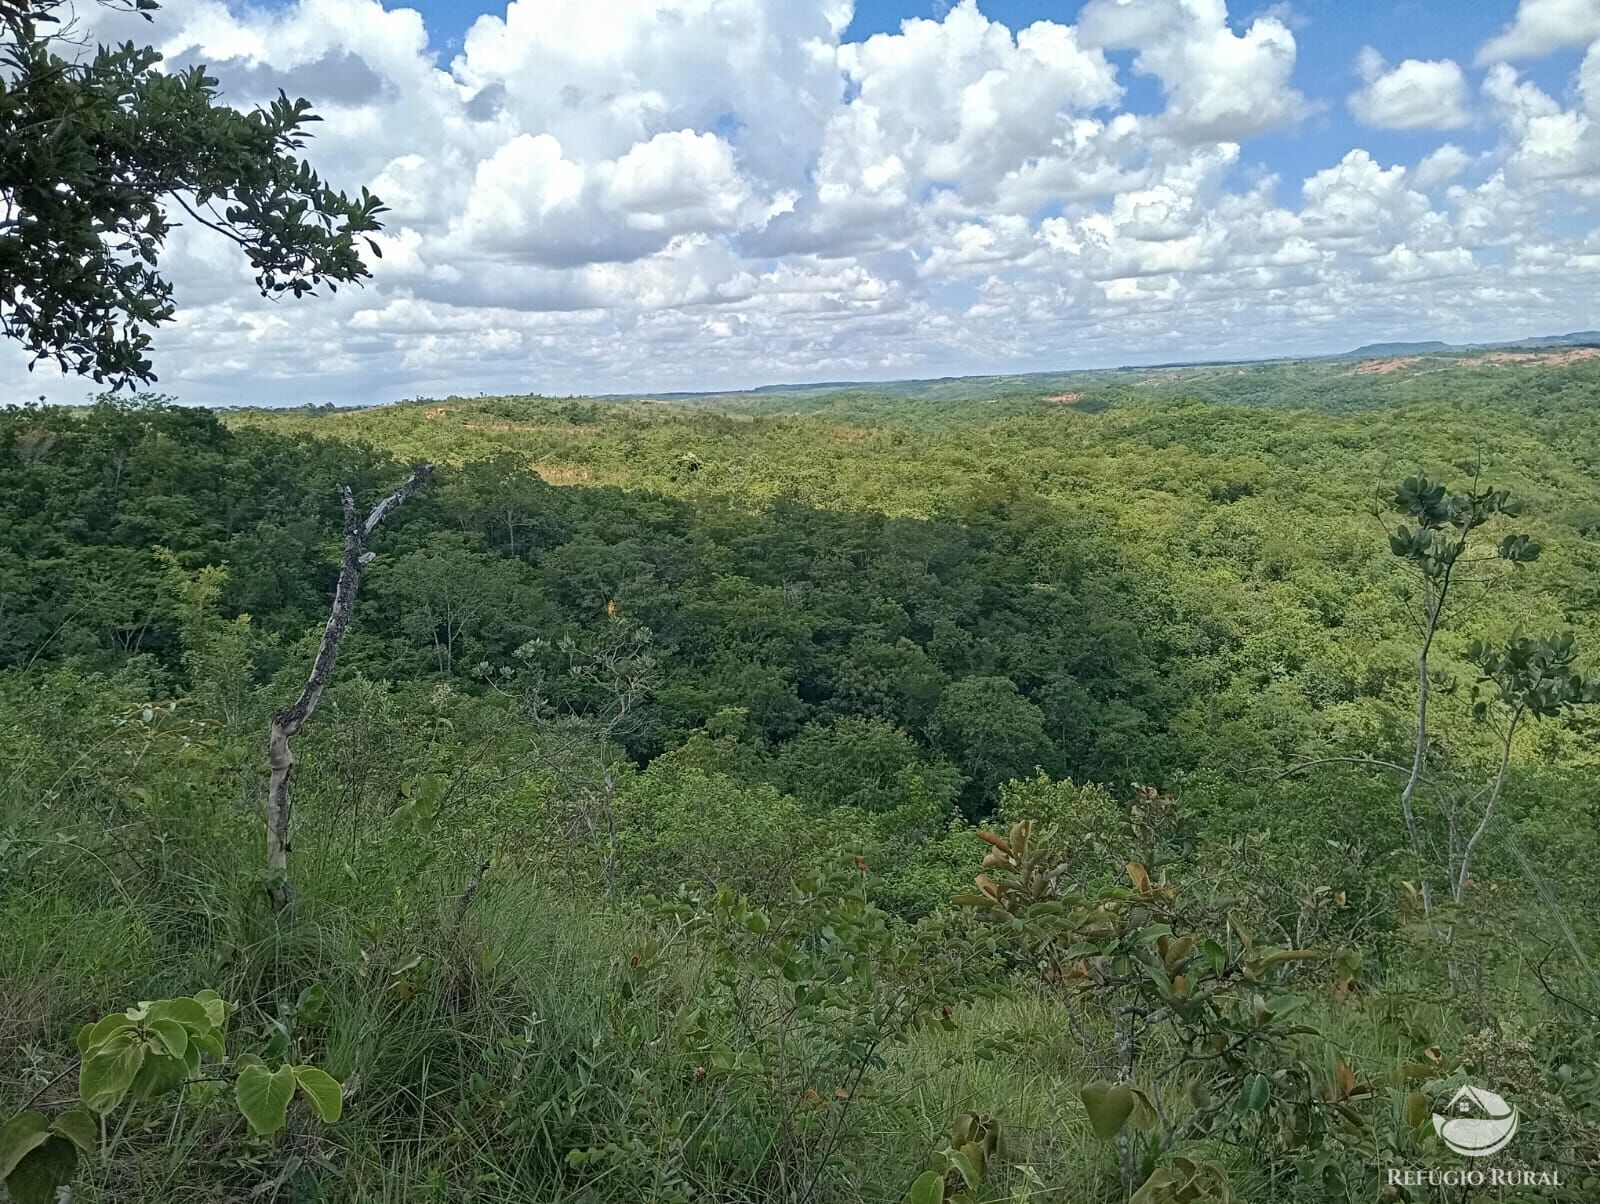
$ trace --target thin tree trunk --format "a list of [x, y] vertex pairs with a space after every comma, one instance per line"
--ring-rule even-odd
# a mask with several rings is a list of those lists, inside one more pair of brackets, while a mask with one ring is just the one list
[[[1120, 1082], [1132, 1084], [1136, 1058], [1133, 1028], [1136, 1019], [1127, 1006], [1114, 1009], [1113, 1022]], [[1131, 1198], [1135, 1185], [1135, 1154], [1131, 1129], [1125, 1126], [1117, 1135], [1119, 1167], [1124, 1199]]]
[[332, 675], [342, 640], [351, 619], [363, 569], [373, 555], [364, 551], [364, 542], [391, 511], [412, 496], [431, 476], [432, 464], [417, 465], [407, 481], [376, 505], [363, 521], [359, 516], [351, 488], [340, 486], [344, 515], [344, 540], [337, 583], [329, 617], [305, 686], [294, 703], [274, 714], [269, 727], [268, 742], [269, 781], [266, 814], [266, 859], [269, 878], [268, 895], [274, 908], [281, 911], [293, 906], [294, 890], [288, 875], [292, 810], [291, 781], [295, 764], [289, 742], [307, 723]]
[[1424, 859], [1420, 832], [1415, 813], [1414, 794], [1422, 778], [1426, 763], [1428, 706], [1430, 693], [1429, 658], [1450, 585], [1451, 570], [1447, 568], [1427, 609], [1422, 644], [1417, 657], [1418, 693], [1414, 755], [1410, 772], [1400, 798], [1409, 844], [1416, 860], [1424, 916], [1431, 934], [1439, 936], [1433, 922], [1432, 889]]
[[[598, 743], [598, 749], [601, 771], [602, 788], [600, 798], [600, 811], [606, 827], [607, 844], [603, 862], [603, 881], [605, 897], [609, 901], [615, 897], [618, 869], [618, 841], [619, 829], [614, 806], [616, 783], [609, 758], [609, 732], [602, 730]], [[620, 726], [627, 718], [627, 703], [623, 701], [615, 726]]]
[[1514, 735], [1522, 715], [1520, 706], [1512, 715], [1503, 738], [1499, 765], [1496, 776], [1488, 794], [1480, 821], [1467, 842], [1461, 854], [1453, 886], [1452, 899], [1458, 905], [1463, 902], [1470, 875], [1471, 864], [1476, 850], [1491, 824], [1507, 776]]
[[[1428, 671], [1428, 646], [1426, 642], [1418, 658], [1419, 691], [1414, 756], [1411, 771], [1400, 796], [1400, 800], [1409, 843], [1416, 860], [1425, 915], [1431, 927], [1431, 887], [1428, 879], [1413, 801], [1414, 792], [1421, 778], [1424, 766], [1427, 735], [1427, 712], [1429, 688]], [[1430, 643], [1432, 633], [1430, 629], [1428, 636]]]

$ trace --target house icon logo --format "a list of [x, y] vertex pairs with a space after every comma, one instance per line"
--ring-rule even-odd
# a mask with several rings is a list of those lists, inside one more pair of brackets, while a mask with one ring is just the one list
[[1518, 1110], [1495, 1092], [1465, 1084], [1455, 1094], [1444, 1113], [1433, 1113], [1432, 1120], [1435, 1130], [1450, 1150], [1467, 1157], [1480, 1158], [1496, 1153], [1506, 1147], [1515, 1135], [1519, 1122]]
[[1442, 1111], [1431, 1114], [1434, 1130], [1451, 1151], [1473, 1161], [1466, 1164], [1423, 1168], [1387, 1167], [1386, 1185], [1418, 1188], [1563, 1186], [1560, 1169], [1541, 1169], [1518, 1165], [1497, 1166], [1476, 1162], [1504, 1149], [1516, 1135], [1520, 1118], [1518, 1109], [1496, 1093], [1467, 1084], [1459, 1089]]

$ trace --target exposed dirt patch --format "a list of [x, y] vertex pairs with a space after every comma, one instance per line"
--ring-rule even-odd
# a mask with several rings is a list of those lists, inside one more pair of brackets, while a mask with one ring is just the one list
[[1048, 396], [1043, 399], [1047, 404], [1062, 405], [1069, 405], [1080, 401], [1084, 395], [1081, 391], [1071, 391]]
[[429, 408], [424, 415], [426, 419], [432, 421], [437, 421], [442, 419], [447, 411], [443, 406]]
[[552, 485], [568, 485], [586, 483], [592, 479], [591, 471], [587, 467], [575, 466], [535, 465], [535, 470], [542, 479]]
[[1535, 362], [1553, 365], [1560, 365], [1593, 358], [1600, 356], [1600, 348], [1585, 346], [1556, 350], [1532, 350], [1524, 352], [1493, 352], [1484, 357], [1487, 362], [1495, 364], [1509, 364]]
[[1362, 361], [1356, 364], [1351, 371], [1351, 375], [1380, 374], [1389, 374], [1414, 365], [1420, 362], [1421, 356], [1408, 356], [1406, 357], [1392, 357]]

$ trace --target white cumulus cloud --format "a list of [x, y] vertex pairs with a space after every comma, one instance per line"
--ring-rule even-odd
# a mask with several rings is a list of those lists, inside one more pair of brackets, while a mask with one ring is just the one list
[[1476, 60], [1481, 64], [1542, 56], [1564, 47], [1584, 45], [1600, 36], [1600, 0], [1520, 0], [1513, 21], [1480, 48]]
[[1169, 103], [1162, 122], [1173, 135], [1199, 141], [1244, 138], [1298, 119], [1309, 110], [1305, 98], [1289, 84], [1296, 56], [1295, 36], [1278, 16], [1256, 17], [1242, 34], [1233, 33], [1225, 0], [1089, 0], [1079, 17], [1086, 45], [1135, 50], [1135, 69], [1159, 78]]
[[[162, 388], [193, 402], [379, 401], [409, 395], [502, 389], [562, 393], [733, 387], [777, 381], [1034, 370], [1158, 359], [1337, 350], [1382, 336], [1388, 322], [1462, 340], [1589, 325], [1600, 241], [1600, 40], [1569, 84], [1535, 83], [1520, 59], [1600, 39], [1599, 0], [1526, 0], [1474, 69], [1388, 45], [1363, 52], [1350, 110], [1365, 125], [1412, 132], [1403, 158], [1338, 138], [1325, 118], [1330, 81], [1306, 80], [1298, 55], [1324, 31], [1281, 10], [1206, 0], [1090, 0], [1077, 12], [1013, 29], [972, 0], [847, 44], [851, 0], [516, 0], [474, 21], [451, 56], [439, 56], [421, 15], [377, 0], [168, 0], [151, 25], [95, 6], [93, 37], [152, 39], [175, 64], [207, 63], [231, 102], [247, 109], [285, 90], [311, 97], [323, 119], [306, 154], [337, 187], [371, 186], [390, 207], [368, 285], [291, 304], [260, 299], [237, 249], [203, 229], [180, 225], [163, 260], [181, 309], [154, 347]], [[27, 373], [20, 352], [0, 352], [4, 396], [82, 398], [90, 386]], [[1294, 173], [1262, 149], [1305, 139]]]
[[1366, 126], [1403, 130], [1446, 130], [1459, 128], [1469, 123], [1467, 78], [1459, 65], [1450, 59], [1430, 61], [1408, 59], [1391, 68], [1374, 48], [1366, 47], [1358, 58], [1358, 70], [1365, 82], [1363, 87], [1348, 98], [1352, 113]]

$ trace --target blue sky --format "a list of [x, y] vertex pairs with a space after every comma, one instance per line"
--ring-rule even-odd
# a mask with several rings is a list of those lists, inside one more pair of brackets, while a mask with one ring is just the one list
[[[100, 15], [106, 37], [149, 37], [176, 62], [206, 62], [232, 102], [247, 108], [285, 90], [311, 98], [324, 119], [307, 154], [340, 187], [372, 186], [391, 207], [368, 286], [293, 306], [262, 301], [233, 250], [180, 224], [165, 257], [180, 315], [155, 341], [163, 387], [191, 401], [367, 401], [455, 392], [607, 393], [729, 388], [818, 379], [885, 379], [1332, 351], [1388, 339], [1490, 340], [1600, 326], [1600, 0], [1287, 0], [1084, 0], [519, 0], [508, 5], [370, 0], [167, 0], [151, 27]], [[83, 382], [29, 375], [0, 353], [0, 384], [81, 397]]]
[[[1259, 12], [1286, 13], [1301, 48], [1293, 79], [1307, 95], [1326, 102], [1323, 110], [1303, 127], [1258, 142], [1254, 158], [1294, 181], [1328, 164], [1329, 149], [1363, 145], [1383, 159], [1412, 157], [1429, 144], [1428, 134], [1360, 131], [1342, 101], [1356, 81], [1354, 65], [1361, 47], [1371, 44], [1396, 62], [1409, 57], [1471, 61], [1477, 48], [1511, 20], [1516, 5], [1497, 0], [1297, 0], [1293, 4], [1231, 5], [1235, 25], [1246, 24]], [[875, 34], [897, 32], [906, 19], [936, 17], [952, 7], [948, 0], [857, 0], [854, 15], [841, 40], [861, 42]], [[466, 29], [483, 13], [503, 13], [505, 5], [451, 0], [418, 0], [407, 5], [423, 13], [435, 52], [446, 59], [459, 52]], [[1027, 0], [978, 0], [979, 10], [1016, 31], [1040, 20], [1073, 22], [1082, 4]], [[1571, 47], [1529, 66], [1527, 75], [1557, 94], [1567, 87], [1582, 55], [1582, 47]], [[1160, 109], [1161, 94], [1156, 80], [1129, 74], [1129, 108], [1152, 112]], [[1480, 150], [1493, 137], [1490, 130], [1456, 140]], [[1134, 56], [1126, 51], [1117, 57], [1126, 63]]]
[[[1480, 44], [1510, 20], [1515, 4], [1477, 0], [1301, 0], [1289, 5], [1237, 5], [1232, 11], [1236, 24], [1263, 11], [1290, 11], [1294, 28], [1317, 27], [1318, 38], [1303, 64], [1309, 74], [1330, 77], [1349, 74], [1355, 54], [1363, 44], [1372, 43], [1407, 55], [1446, 56], [1469, 59]], [[942, 0], [857, 0], [853, 18], [843, 34], [846, 41], [861, 41], [875, 33], [897, 32], [904, 19], [938, 17], [952, 6]], [[434, 46], [446, 56], [457, 51], [466, 28], [482, 13], [502, 14], [506, 5], [450, 0], [417, 0], [406, 5], [423, 14]], [[980, 0], [980, 10], [1015, 30], [1040, 20], [1074, 22], [1081, 4], [1041, 2], [1037, 0]], [[280, 0], [275, 0], [276, 7], [289, 7]]]
[[[1259, 12], [1287, 12], [1291, 28], [1305, 32], [1294, 78], [1304, 91], [1337, 101], [1349, 90], [1357, 54], [1364, 45], [1374, 45], [1395, 60], [1411, 57], [1471, 60], [1477, 48], [1511, 20], [1516, 5], [1500, 0], [1296, 0], [1291, 4], [1231, 6], [1235, 25], [1245, 24]], [[415, 0], [403, 6], [417, 9], [425, 19], [434, 51], [446, 59], [458, 52], [466, 29], [483, 13], [502, 14], [506, 4], [436, 0]], [[952, 7], [948, 0], [858, 0], [842, 41], [862, 41], [876, 33], [896, 33], [907, 18], [935, 18]], [[1040, 20], [1072, 22], [1083, 5], [1032, 0], [978, 0], [983, 14], [1016, 30]], [[1573, 47], [1535, 65], [1531, 74], [1542, 82], [1560, 88], [1582, 58], [1582, 47]], [[1351, 137], [1353, 125], [1341, 105], [1333, 104], [1328, 137]], [[1286, 139], [1285, 155], [1303, 154], [1308, 168], [1318, 143]], [[1148, 108], [1159, 107], [1159, 88], [1146, 79], [1142, 99]]]

